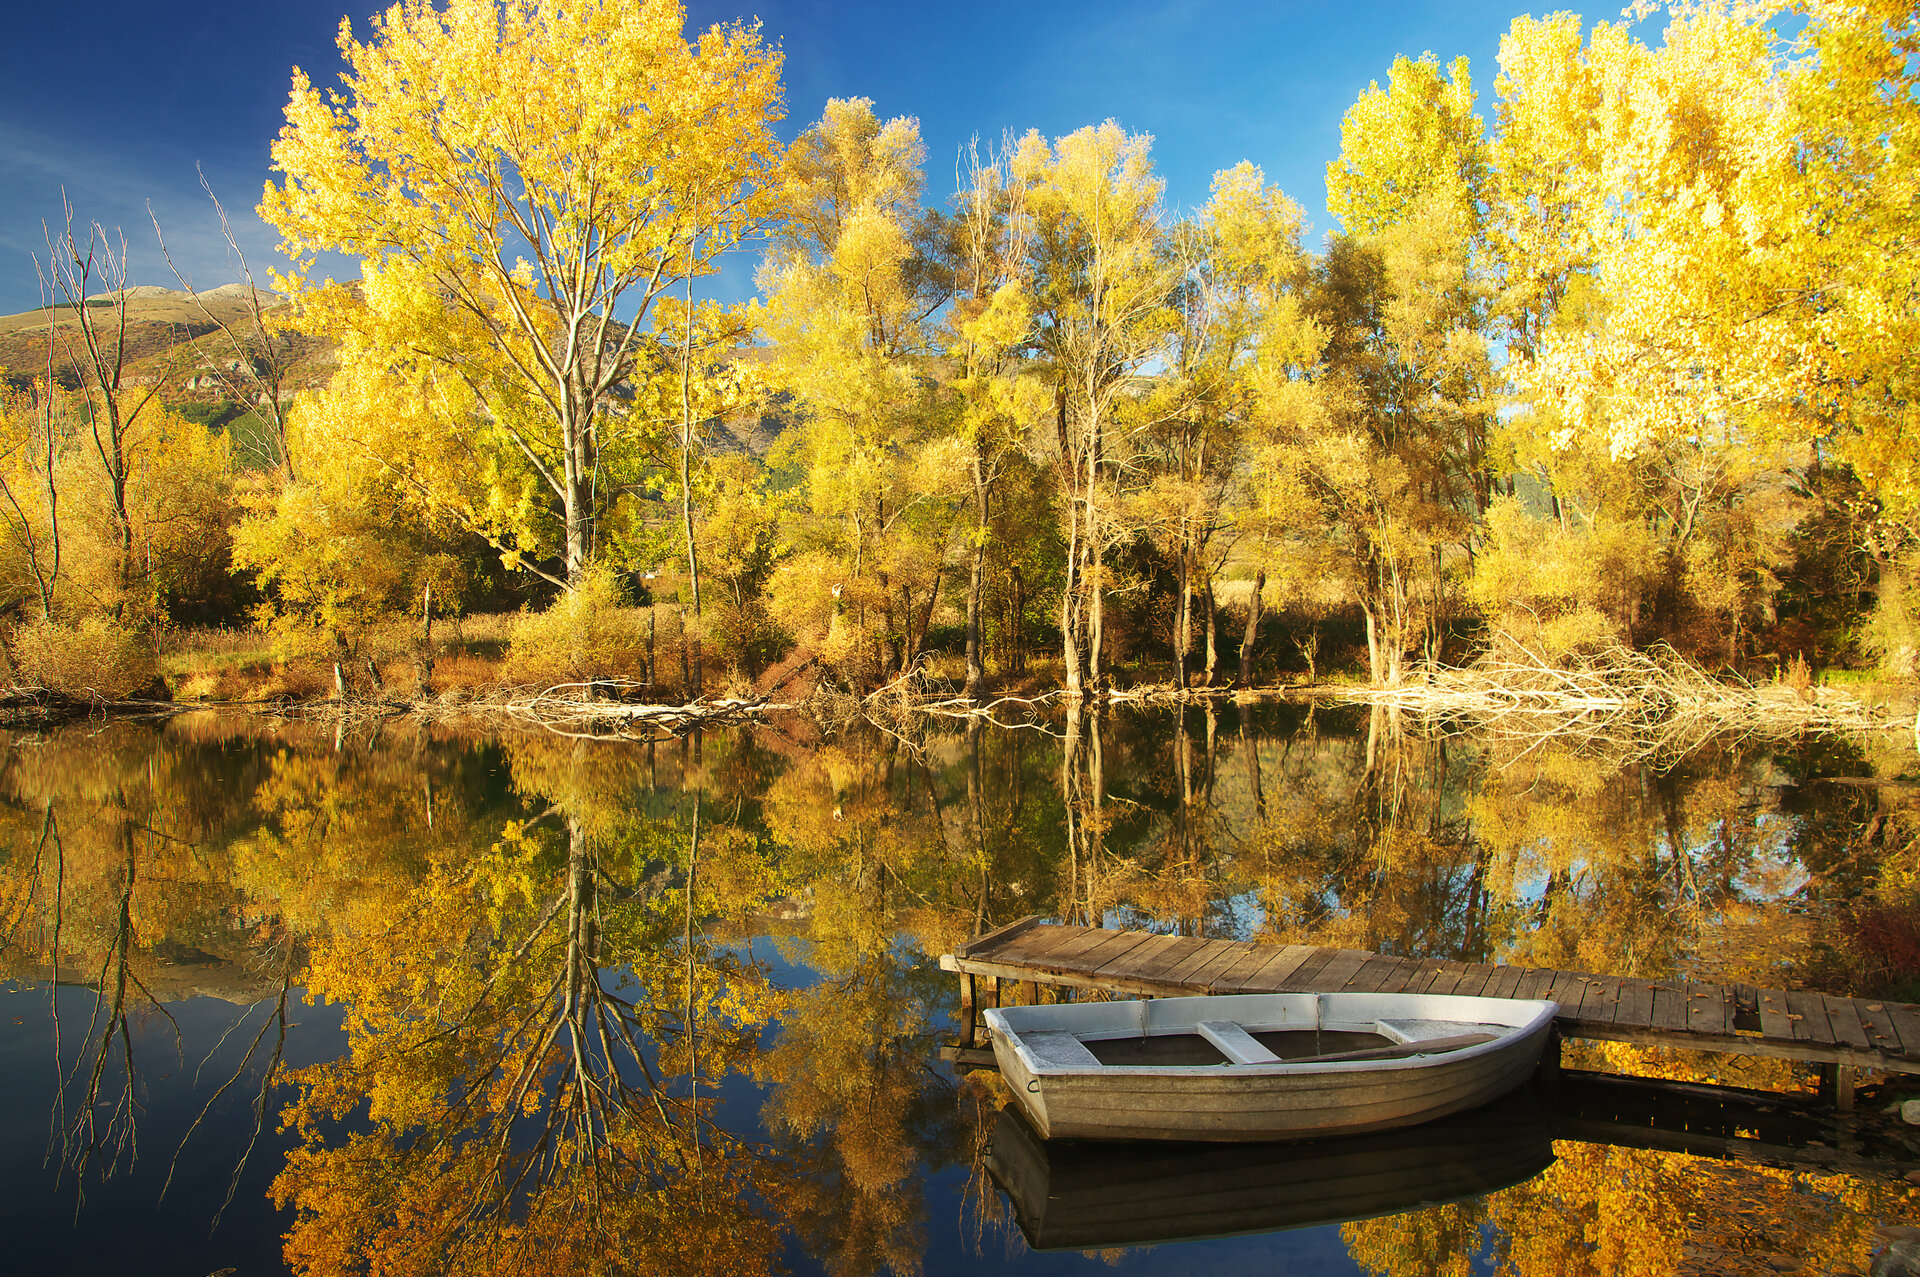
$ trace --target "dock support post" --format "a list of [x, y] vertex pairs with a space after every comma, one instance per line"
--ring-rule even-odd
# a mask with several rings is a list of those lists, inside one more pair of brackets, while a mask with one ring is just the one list
[[963, 972], [959, 974], [960, 987], [959, 1028], [959, 1045], [964, 1048], [972, 1048], [976, 1043], [976, 993], [975, 978], [971, 973]]
[[1557, 1027], [1549, 1030], [1536, 1068], [1535, 1077], [1549, 1095], [1555, 1093], [1559, 1084], [1562, 1065], [1562, 1036]]
[[1854, 1108], [1855, 1071], [1851, 1066], [1833, 1063], [1820, 1064], [1820, 1097], [1839, 1112], [1851, 1112]]

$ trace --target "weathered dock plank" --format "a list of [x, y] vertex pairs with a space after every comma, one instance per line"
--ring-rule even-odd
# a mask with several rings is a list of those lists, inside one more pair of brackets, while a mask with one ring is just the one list
[[1279, 945], [1051, 924], [1027, 917], [975, 939], [940, 960], [944, 969], [989, 981], [963, 1012], [970, 1020], [977, 1005], [993, 1001], [998, 980], [1083, 988], [1143, 996], [1212, 993], [1387, 991], [1553, 999], [1562, 1006], [1557, 1026], [1563, 1036], [1804, 1061], [1837, 1068], [1920, 1073], [1920, 1006], [1739, 985], [1658, 981], [1632, 977], [1408, 957], [1307, 945]]

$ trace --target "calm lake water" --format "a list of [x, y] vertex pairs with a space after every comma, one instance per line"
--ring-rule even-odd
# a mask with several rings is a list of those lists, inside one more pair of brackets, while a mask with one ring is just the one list
[[[1913, 995], [1839, 921], [1907, 828], [1897, 788], [1823, 784], [1817, 778], [1893, 776], [1914, 762], [1891, 743], [1721, 741], [1645, 759], [1628, 747], [1429, 733], [1363, 710], [1225, 706], [1213, 712], [1128, 712], [1067, 724], [823, 729], [800, 719], [650, 745], [402, 721], [351, 727], [210, 714], [9, 735], [0, 782], [0, 1215], [12, 1271], [40, 1273], [732, 1273], [1527, 1274], [1869, 1271], [1885, 1245], [1874, 1229], [1920, 1220], [1920, 1195], [1895, 1165], [1834, 1175], [1569, 1139], [1557, 1096], [1530, 1093], [1451, 1125], [1352, 1145], [1209, 1151], [1043, 1148], [1007, 1116], [992, 1072], [957, 1075], [937, 1055], [952, 1035], [957, 989], [932, 960], [972, 934], [1025, 915], [1418, 955], [1801, 987], [1873, 978], [1877, 996]], [[1773, 1088], [1813, 1085], [1789, 1064], [1569, 1044], [1568, 1064]]]

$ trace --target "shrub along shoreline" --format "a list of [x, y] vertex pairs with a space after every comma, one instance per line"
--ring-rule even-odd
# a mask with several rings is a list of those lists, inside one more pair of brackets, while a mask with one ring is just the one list
[[[815, 656], [794, 656], [763, 669], [710, 671], [705, 686], [689, 686], [683, 646], [649, 610], [602, 607], [464, 618], [427, 641], [399, 630], [367, 635], [336, 662], [278, 646], [270, 632], [226, 630], [173, 631], [145, 648], [109, 631], [80, 627], [64, 649], [42, 630], [15, 637], [9, 687], [0, 691], [0, 718], [17, 725], [54, 723], [92, 716], [164, 716], [198, 709], [348, 717], [478, 714], [592, 736], [668, 733], [793, 710], [837, 721], [866, 715], [995, 718], [1046, 711], [1074, 700], [1058, 679], [1057, 662], [1031, 661], [1021, 677], [993, 680], [991, 693], [976, 699], [962, 694], [963, 670], [951, 653], [931, 653], [908, 674], [874, 689], [838, 686]], [[1153, 704], [1299, 699], [1369, 704], [1435, 731], [1470, 725], [1507, 736], [1577, 738], [1662, 752], [1691, 747], [1728, 731], [1773, 737], [1802, 733], [1911, 731], [1920, 750], [1920, 683], [1901, 679], [1824, 684], [1799, 662], [1764, 682], [1713, 673], [1664, 646], [1642, 652], [1616, 645], [1554, 659], [1502, 633], [1473, 664], [1416, 664], [1400, 684], [1369, 684], [1352, 668], [1334, 668], [1328, 680], [1288, 677], [1257, 685], [1177, 686], [1152, 680], [1154, 664], [1115, 668], [1115, 683], [1082, 703]]]

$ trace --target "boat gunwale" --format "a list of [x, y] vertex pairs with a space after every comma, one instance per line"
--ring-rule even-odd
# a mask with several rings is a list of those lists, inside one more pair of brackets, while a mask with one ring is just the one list
[[[1303, 992], [1233, 995], [1234, 1000], [1278, 998], [1316, 998], [1322, 1007], [1328, 997], [1379, 999], [1415, 998], [1535, 1008], [1520, 1024], [1507, 1025], [1492, 1021], [1471, 1022], [1507, 1030], [1490, 1041], [1428, 1055], [1414, 1054], [1399, 1058], [1294, 1062], [1285, 1060], [1247, 1064], [1230, 1061], [1203, 1065], [1078, 1065], [1044, 1062], [1024, 1043], [1021, 1030], [1009, 1025], [1004, 1011], [1056, 1010], [1060, 1008], [989, 1008], [983, 1013], [997, 1045], [1004, 1040], [1034, 1079], [1149, 1078], [1164, 1080], [1218, 1081], [1252, 1079], [1297, 1079], [1426, 1070], [1456, 1062], [1466, 1062], [1505, 1052], [1549, 1029], [1560, 1010], [1556, 1001], [1536, 999], [1487, 998], [1476, 995], [1426, 995]], [[1175, 1023], [1144, 1027], [1137, 1035], [1123, 1030], [1092, 1029], [1087, 1032], [1102, 1034], [1097, 1040], [1124, 1040], [1130, 1036], [1176, 1036], [1194, 1032], [1195, 1024]], [[1249, 1033], [1306, 1030], [1296, 1024], [1265, 1024], [1232, 1019]], [[1225, 999], [1203, 995], [1183, 998], [1146, 999], [1142, 1002], [1217, 1003]], [[1345, 1028], [1347, 1021], [1316, 1025], [1326, 1031], [1371, 1031]]]

